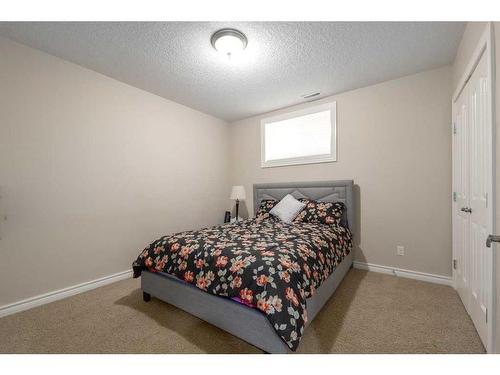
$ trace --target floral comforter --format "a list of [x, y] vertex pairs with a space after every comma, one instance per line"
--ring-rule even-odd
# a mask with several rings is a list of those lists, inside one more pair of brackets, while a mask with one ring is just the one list
[[155, 241], [142, 251], [133, 265], [135, 277], [139, 277], [142, 270], [164, 272], [172, 275], [209, 293], [230, 298], [238, 298], [241, 302], [260, 310], [266, 315], [278, 334], [294, 352], [297, 348], [307, 320], [306, 301], [352, 249], [352, 236], [349, 230], [343, 226], [312, 223], [287, 224], [271, 217], [263, 220], [252, 219], [230, 224], [221, 225], [196, 231], [189, 231], [163, 237]]

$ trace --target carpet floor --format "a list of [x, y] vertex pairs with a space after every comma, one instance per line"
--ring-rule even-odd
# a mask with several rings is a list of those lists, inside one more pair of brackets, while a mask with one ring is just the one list
[[[151, 302], [143, 303], [139, 279], [129, 279], [0, 319], [0, 353], [262, 353], [259, 349], [170, 305], [153, 298]], [[298, 353], [484, 353], [484, 348], [477, 333], [456, 292], [450, 287], [359, 270], [352, 268], [333, 296], [306, 331], [299, 347]]]

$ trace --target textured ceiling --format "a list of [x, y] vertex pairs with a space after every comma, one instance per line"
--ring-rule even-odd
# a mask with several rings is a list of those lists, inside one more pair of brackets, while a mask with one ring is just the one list
[[[453, 61], [465, 24], [446, 22], [393, 23], [389, 22], [320, 22], [152, 22], [117, 23], [113, 22], [59, 23], [55, 22], [35, 23], [0, 22], [0, 35], [73, 62], [142, 89], [229, 121], [243, 118], [303, 102], [301, 95], [319, 91], [322, 95], [314, 99], [444, 65]], [[248, 36], [248, 46], [241, 58], [229, 61], [212, 49], [209, 39], [212, 33], [221, 27], [236, 27]]]

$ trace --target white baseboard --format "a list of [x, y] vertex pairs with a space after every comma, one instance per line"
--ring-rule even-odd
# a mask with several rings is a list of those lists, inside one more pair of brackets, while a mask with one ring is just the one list
[[[80, 293], [132, 277], [132, 270], [127, 270], [121, 272], [69, 287], [40, 295], [2, 306], [0, 306], [0, 317], [2, 317], [26, 310], [75, 295]], [[452, 278], [445, 276], [426, 273], [373, 264], [356, 261], [354, 261], [354, 267], [360, 269], [413, 279], [434, 283], [452, 286]]]
[[451, 286], [453, 286], [452, 277], [444, 276], [403, 269], [367, 263], [356, 261], [354, 261], [354, 268], [366, 270], [380, 273], [389, 274], [395, 276], [413, 279], [423, 281]]
[[33, 308], [42, 305], [59, 300], [112, 283], [132, 277], [132, 270], [127, 270], [121, 272], [83, 283], [62, 289], [46, 293], [6, 305], [0, 307], [0, 317], [2, 317]]

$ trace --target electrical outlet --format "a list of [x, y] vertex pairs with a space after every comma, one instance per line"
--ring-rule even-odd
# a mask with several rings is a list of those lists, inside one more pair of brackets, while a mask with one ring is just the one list
[[404, 246], [397, 246], [397, 250], [396, 254], [399, 256], [404, 256], [405, 254], [405, 250]]

